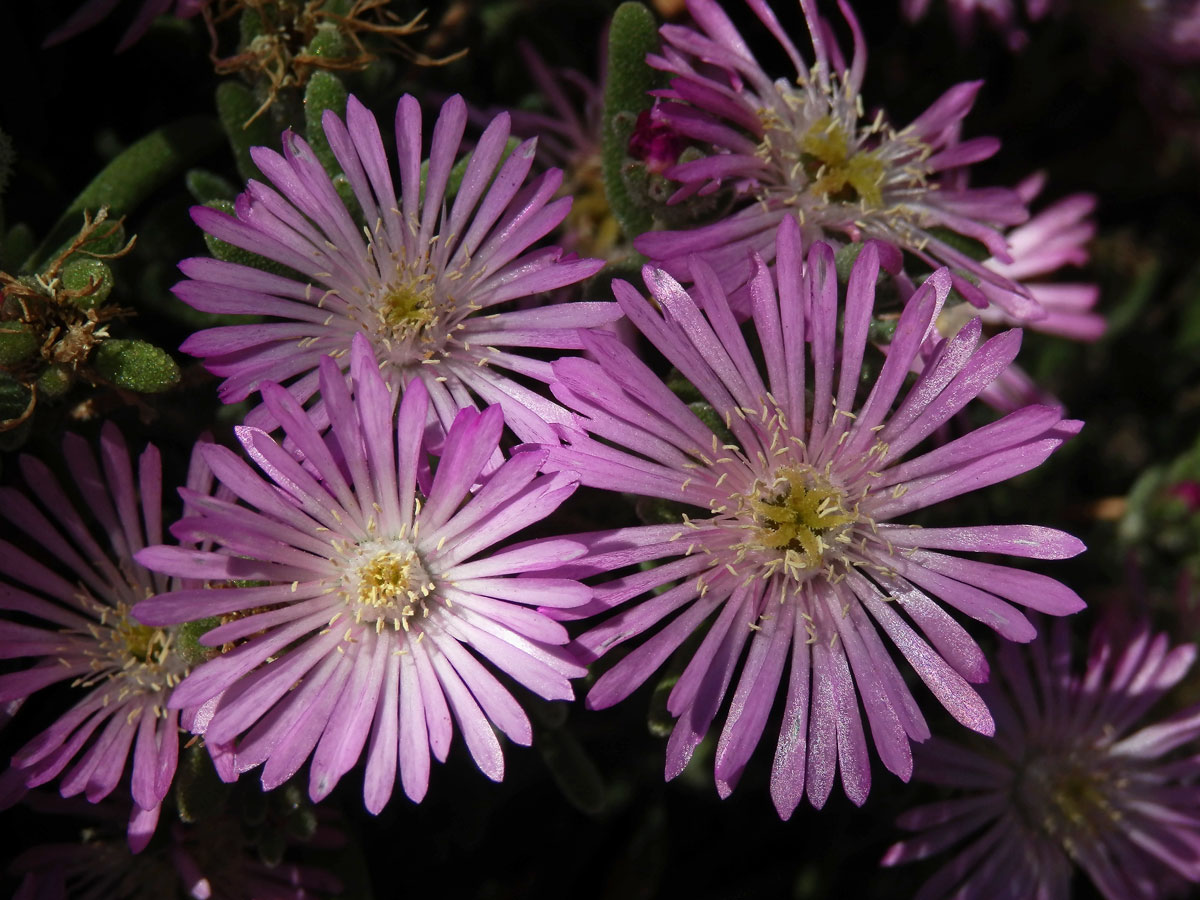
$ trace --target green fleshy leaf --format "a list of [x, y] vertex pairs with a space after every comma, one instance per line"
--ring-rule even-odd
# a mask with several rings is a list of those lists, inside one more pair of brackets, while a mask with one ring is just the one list
[[278, 142], [278, 135], [274, 134], [268, 117], [262, 116], [252, 119], [259, 110], [261, 104], [249, 88], [239, 82], [225, 81], [216, 90], [215, 101], [219, 119], [233, 151], [238, 172], [244, 180], [256, 179], [263, 180], [263, 176], [251, 158], [250, 149], [255, 146], [275, 146]]
[[74, 383], [74, 375], [72, 369], [65, 364], [57, 363], [44, 368], [39, 374], [36, 383], [36, 387], [39, 398], [49, 400], [55, 400], [60, 398], [68, 392]]
[[219, 813], [225, 808], [232, 787], [222, 782], [216, 772], [206, 748], [199, 742], [183, 749], [181, 753], [173, 787], [174, 795], [180, 818], [185, 823], [195, 823]]
[[0, 366], [14, 366], [31, 358], [38, 351], [39, 339], [29, 324], [21, 321], [6, 321], [0, 323]]
[[92, 354], [91, 363], [102, 376], [116, 386], [142, 393], [158, 393], [169, 389], [179, 383], [180, 373], [178, 366], [167, 352], [147, 342], [136, 340], [108, 340], [99, 345]]
[[675, 719], [667, 709], [667, 701], [669, 696], [680, 676], [679, 671], [665, 674], [656, 685], [651, 696], [650, 704], [647, 716], [647, 727], [652, 736], [665, 739], [670, 736], [675, 724]]
[[217, 174], [208, 170], [199, 168], [192, 168], [185, 173], [185, 182], [189, 191], [197, 202], [203, 204], [215, 200], [232, 201], [236, 199], [238, 191], [228, 180]]
[[974, 260], [982, 262], [992, 256], [991, 252], [982, 242], [953, 230], [942, 226], [934, 226], [926, 229], [932, 236]]
[[899, 321], [898, 317], [879, 318], [874, 316], [870, 322], [868, 330], [868, 341], [877, 344], [890, 344], [893, 339]]
[[605, 90], [602, 143], [602, 167], [607, 198], [614, 216], [627, 236], [634, 237], [652, 229], [653, 221], [650, 212], [634, 201], [623, 174], [629, 142], [638, 114], [652, 105], [653, 99], [647, 92], [658, 85], [658, 76], [645, 62], [646, 54], [658, 49], [659, 41], [655, 17], [647, 7], [637, 2], [624, 2], [617, 8], [610, 26], [607, 77]]
[[85, 211], [94, 213], [102, 207], [108, 207], [110, 219], [114, 221], [134, 210], [138, 205], [195, 161], [219, 146], [219, 131], [211, 118], [191, 117], [162, 127], [132, 144], [104, 168], [70, 205], [22, 269], [35, 272], [40, 265], [54, 258], [78, 232], [80, 220]]
[[[318, 24], [315, 35], [309, 43], [306, 49], [307, 54], [325, 59], [335, 60], [340, 59], [348, 55], [348, 47], [341, 32], [335, 23], [327, 21]], [[328, 74], [321, 71], [319, 74]]]
[[330, 177], [340, 174], [341, 170], [327, 140], [321, 123], [324, 110], [332, 110], [336, 115], [344, 117], [348, 95], [345, 87], [337, 76], [325, 71], [317, 71], [310, 78], [304, 97], [304, 110], [306, 126], [306, 140]]
[[216, 657], [220, 652], [218, 648], [206, 646], [200, 643], [201, 636], [219, 625], [221, 620], [217, 617], [209, 617], [202, 619], [183, 623], [176, 631], [175, 653], [191, 668]]
[[75, 299], [75, 304], [84, 310], [99, 307], [109, 296], [113, 287], [113, 276], [111, 270], [105, 262], [98, 258], [74, 258], [63, 270], [61, 278], [63, 286], [69, 291], [92, 291]]

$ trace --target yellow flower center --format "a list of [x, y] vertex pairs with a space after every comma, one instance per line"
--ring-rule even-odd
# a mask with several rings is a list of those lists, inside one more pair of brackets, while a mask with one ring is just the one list
[[1022, 770], [1017, 790], [1018, 806], [1024, 809], [1032, 825], [1048, 835], [1061, 841], [1069, 853], [1074, 843], [1121, 819], [1121, 814], [1108, 795], [1114, 786], [1111, 775], [1104, 767], [1097, 767], [1087, 760], [1073, 756], [1065, 759], [1056, 757], [1034, 759]]
[[391, 333], [394, 338], [402, 340], [425, 336], [438, 319], [437, 309], [435, 303], [435, 287], [431, 280], [418, 278], [394, 287], [383, 297], [378, 307], [380, 321]]
[[748, 506], [753, 515], [758, 546], [781, 551], [784, 570], [794, 578], [801, 579], [808, 573], [821, 567], [837, 535], [847, 526], [857, 521], [859, 517], [855, 511], [846, 508], [844, 494], [832, 485], [815, 483], [812, 473], [805, 468], [790, 467], [779, 470], [774, 484], [760, 497], [750, 499]]
[[167, 632], [162, 629], [145, 626], [138, 623], [129, 618], [124, 618], [115, 630], [118, 637], [124, 643], [125, 655], [141, 664], [156, 666], [164, 662], [170, 649], [170, 638]]
[[805, 168], [812, 179], [810, 190], [825, 197], [826, 201], [851, 202], [863, 202], [869, 207], [879, 207], [882, 203], [881, 185], [885, 174], [885, 164], [871, 151], [854, 151], [847, 131], [829, 116], [824, 116], [814, 123], [800, 142], [801, 151], [807, 157]]
[[372, 621], [379, 632], [389, 623], [397, 630], [410, 630], [410, 619], [427, 617], [430, 611], [428, 602], [434, 595], [436, 585], [426, 571], [416, 550], [402, 540], [365, 548], [357, 563], [352, 563], [343, 595], [353, 609], [355, 622]]

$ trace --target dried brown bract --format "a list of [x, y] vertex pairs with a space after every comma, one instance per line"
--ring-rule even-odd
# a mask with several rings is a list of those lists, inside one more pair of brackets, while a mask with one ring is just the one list
[[[362, 71], [378, 56], [364, 44], [364, 39], [381, 38], [404, 58], [419, 65], [442, 65], [464, 56], [465, 50], [435, 58], [412, 48], [406, 39], [427, 29], [424, 10], [407, 21], [388, 9], [392, 0], [221, 0], [205, 9], [204, 14], [212, 41], [210, 55], [217, 74], [241, 74], [263, 87], [266, 97], [246, 124], [252, 122], [272, 105], [285, 88], [302, 88], [315, 71]], [[220, 55], [216, 24], [241, 15], [243, 34], [241, 51], [229, 57]]]

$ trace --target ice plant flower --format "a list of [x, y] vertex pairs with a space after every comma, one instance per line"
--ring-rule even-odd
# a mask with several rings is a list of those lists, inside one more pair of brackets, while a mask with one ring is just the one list
[[677, 721], [667, 747], [666, 775], [678, 776], [711, 725], [745, 656], [716, 748], [715, 777], [722, 797], [733, 789], [762, 734], [790, 655], [791, 667], [770, 790], [780, 816], [789, 817], [805, 792], [818, 808], [828, 797], [838, 767], [847, 796], [861, 805], [869, 790], [870, 770], [860, 699], [880, 761], [904, 780], [912, 770], [910, 740], [924, 741], [930, 733], [880, 630], [951, 714], [973, 730], [991, 734], [993, 720], [970, 682], [985, 681], [989, 669], [981, 650], [943, 605], [980, 620], [1011, 640], [1029, 641], [1036, 629], [1013, 603], [1055, 614], [1072, 613], [1084, 605], [1071, 590], [1042, 574], [961, 558], [943, 551], [1001, 553], [1043, 559], [1070, 557], [1083, 549], [1080, 541], [1054, 529], [1025, 525], [919, 529], [903, 522], [908, 514], [1030, 470], [1079, 428], [1056, 408], [1031, 406], [927, 452], [911, 453], [1009, 365], [1021, 341], [1018, 330], [982, 342], [979, 320], [968, 322], [902, 393], [912, 361], [951, 283], [944, 269], [934, 273], [904, 307], [889, 354], [864, 402], [857, 400], [879, 266], [877, 245], [868, 242], [852, 270], [844, 304], [839, 302], [833, 250], [818, 242], [803, 270], [799, 228], [789, 217], [780, 228], [775, 282], [760, 256], [749, 289], [764, 365], [756, 364], [714, 271], [697, 258], [690, 262], [697, 286], [691, 295], [662, 270], [643, 270], [651, 301], [624, 282], [614, 282], [616, 297], [630, 319], [712, 406], [712, 425], [704, 423], [616, 338], [590, 334], [584, 341], [594, 360], [568, 359], [555, 363], [556, 396], [580, 415], [589, 434], [567, 434], [570, 445], [551, 450], [551, 462], [580, 473], [584, 484], [667, 500], [685, 510], [677, 521], [586, 536], [591, 555], [564, 568], [568, 577], [658, 560], [657, 566], [598, 585], [593, 601], [569, 616], [611, 614], [576, 640], [584, 660], [597, 659], [627, 640], [657, 631], [599, 678], [586, 698], [593, 709], [610, 706], [638, 687], [694, 633], [704, 634], [669, 696], [667, 708]]
[[[139, 456], [136, 478], [128, 449], [117, 427], [110, 422], [101, 430], [99, 463], [85, 439], [69, 433], [64, 440], [64, 458], [87, 513], [87, 519], [46, 464], [28, 455], [19, 458], [28, 494], [11, 487], [0, 487], [0, 516], [40, 549], [31, 554], [7, 541], [0, 541], [0, 658], [34, 660], [34, 666], [0, 674], [0, 703], [24, 699], [51, 685], [67, 681], [79, 697], [73, 706], [15, 754], [11, 763], [28, 788], [59, 778], [62, 796], [84, 795], [91, 803], [101, 801], [117, 787], [132, 760], [133, 817], [129, 837], [136, 847], [149, 839], [176, 770], [180, 712], [167, 707], [167, 697], [189, 669], [177, 651], [176, 629], [143, 625], [130, 613], [135, 604], [169, 587], [169, 578], [148, 570], [133, 559], [139, 549], [162, 541], [162, 477], [159, 451], [151, 444]], [[188, 481], [198, 495], [205, 488], [203, 467], [193, 464]], [[98, 524], [100, 533], [86, 523], [91, 518]]]
[[[395, 119], [401, 190], [397, 196], [376, 119], [352, 96], [344, 122], [330, 111], [323, 118], [325, 133], [365, 220], [365, 228], [347, 209], [314, 152], [297, 134], [284, 133], [284, 154], [254, 147], [253, 160], [276, 188], [252, 180], [237, 202], [235, 217], [204, 206], [193, 209], [193, 219], [210, 235], [291, 268], [299, 279], [215, 259], [193, 258], [180, 264], [187, 279], [173, 289], [182, 300], [203, 311], [269, 316], [270, 323], [216, 327], [195, 334], [181, 346], [225, 379], [219, 391], [226, 402], [245, 400], [265, 381], [285, 383], [301, 402], [316, 392], [318, 360], [326, 354], [345, 360], [354, 334], [368, 336], [391, 387], [400, 390], [416, 378], [424, 382], [436, 420], [447, 429], [460, 408], [474, 407], [474, 396], [502, 406], [507, 424], [524, 440], [546, 440], [551, 433], [545, 421], [563, 421], [561, 409], [511, 376], [548, 380], [549, 363], [513, 352], [511, 348], [578, 348], [578, 329], [607, 323], [620, 315], [613, 303], [576, 303], [508, 311], [499, 305], [575, 283], [597, 272], [603, 261], [564, 257], [558, 248], [530, 248], [559, 224], [570, 209], [571, 198], [552, 200], [563, 174], [552, 169], [522, 188], [533, 161], [536, 141], [527, 139], [502, 161], [510, 128], [507, 114], [498, 115], [482, 134], [453, 197], [447, 191], [466, 121], [466, 105], [457, 95], [444, 103], [434, 127], [427, 169], [421, 165], [421, 114], [416, 98], [406, 95], [399, 102]], [[261, 404], [246, 424], [275, 426]]]
[[[1024, 285], [1043, 312], [1039, 318], [1025, 319], [1008, 312], [1019, 299], [994, 284], [983, 283], [979, 287], [992, 303], [983, 310], [966, 302], [944, 308], [937, 321], [939, 335], [934, 333], [923, 353], [932, 356], [939, 340], [951, 337], [969, 317], [978, 316], [987, 326], [1004, 327], [1020, 324], [1031, 329], [1069, 339], [1090, 342], [1101, 338], [1106, 328], [1105, 318], [1093, 311], [1100, 293], [1097, 284], [1037, 280], [1056, 273], [1064, 266], [1084, 266], [1089, 260], [1087, 244], [1095, 234], [1095, 223], [1090, 217], [1095, 205], [1095, 196], [1077, 193], [1057, 201], [1006, 234], [1012, 261], [1005, 263], [993, 257], [983, 261], [984, 266]], [[1005, 413], [1031, 403], [1057, 402], [1014, 364], [980, 395], [983, 400]], [[1015, 189], [1024, 202], [1031, 203], [1044, 186], [1044, 176], [1038, 172], [1021, 182]]]
[[1171, 646], [1167, 633], [1153, 634], [1146, 624], [1128, 631], [1107, 622], [1095, 629], [1083, 668], [1073, 666], [1070, 635], [1062, 622], [1023, 651], [1009, 644], [1000, 650], [998, 672], [983, 690], [997, 721], [995, 740], [968, 746], [933, 740], [919, 751], [916, 778], [961, 791], [961, 795], [912, 809], [901, 817], [900, 826], [915, 834], [891, 847], [882, 863], [887, 866], [927, 858], [965, 840], [966, 845], [925, 884], [916, 898], [993, 898], [1002, 883], [1005, 896], [1051, 900], [1068, 899], [1074, 866], [1082, 870], [1107, 900], [1149, 900], [1172, 895], [1187, 882], [1200, 882], [1200, 762], [1194, 753], [1200, 733], [1200, 706], [1194, 705], [1160, 721], [1146, 722], [1149, 710], [1186, 676], [1196, 657], [1195, 644]]
[[189, 590], [160, 595], [138, 606], [138, 617], [154, 625], [237, 614], [201, 638], [209, 646], [237, 645], [194, 670], [169, 699], [172, 708], [209, 703], [202, 725], [209, 748], [231, 757], [238, 772], [263, 764], [262, 782], [270, 790], [291, 777], [311, 754], [310, 793], [314, 801], [325, 797], [367, 750], [364, 793], [367, 809], [377, 813], [392, 795], [397, 766], [405, 794], [419, 802], [428, 787], [431, 753], [444, 762], [452, 738], [452, 714], [478, 767], [494, 781], [503, 776], [503, 754], [492, 725], [520, 745], [531, 743], [531, 723], [510, 693], [481, 662], [479, 656], [544, 698], [571, 699], [569, 679], [586, 673], [565, 648], [569, 637], [562, 626], [533, 607], [573, 607], [588, 601], [591, 590], [574, 581], [533, 574], [584, 553], [577, 542], [548, 538], [491, 551], [493, 546], [554, 511], [578, 484], [571, 473], [539, 474], [545, 453], [521, 454], [497, 467], [472, 495], [499, 443], [504, 420], [499, 407], [458, 412], [431, 478], [425, 424], [430, 399], [421, 380], [414, 380], [396, 408], [397, 391], [388, 390], [365, 336], [356, 334], [350, 356], [353, 395], [333, 357], [320, 360], [320, 387], [332, 425], [325, 436], [289, 392], [275, 384], [263, 385], [264, 400], [303, 462], [258, 428], [241, 426], [237, 434], [261, 475], [227, 448], [203, 447], [205, 462], [242, 503], [184, 495], [197, 512], [171, 528], [182, 541], [212, 540], [216, 549], [205, 552], [163, 545], [144, 550], [139, 560], [157, 570], [226, 586], [232, 579], [266, 582], [260, 586]]
[[682, 183], [676, 199], [725, 187], [734, 192], [735, 212], [713, 223], [685, 231], [650, 232], [637, 239], [634, 246], [676, 278], [690, 278], [689, 256], [700, 253], [718, 271], [727, 290], [742, 285], [750, 275], [749, 253], [756, 250], [770, 263], [775, 229], [784, 216], [798, 217], [807, 243], [820, 239], [836, 244], [878, 238], [914, 254], [934, 268], [945, 265], [955, 269], [954, 285], [981, 308], [988, 301], [962, 272], [1007, 289], [1021, 299], [1016, 311], [1036, 309], [1020, 286], [966, 254], [938, 235], [939, 228], [982, 242], [997, 259], [1009, 260], [1001, 228], [1025, 221], [1028, 211], [1015, 192], [1001, 188], [971, 189], [962, 185], [965, 167], [992, 156], [1001, 146], [995, 137], [958, 140], [962, 125], [982, 82], [956, 84], [911, 124], [896, 130], [882, 112], [866, 117], [861, 92], [867, 56], [859, 25], [847, 3], [839, 4], [854, 37], [854, 54], [848, 68], [813, 0], [800, 0], [811, 34], [815, 63], [807, 64], [764, 0], [749, 0], [753, 11], [787, 53], [796, 71], [795, 80], [773, 80], [763, 69], [726, 13], [712, 0], [689, 0], [688, 7], [698, 28], [667, 24], [660, 29], [665, 49], [647, 60], [673, 77], [653, 113], [709, 151], [707, 157], [679, 164], [665, 173]]
[[[117, 53], [127, 49], [139, 40], [149, 28], [154, 19], [171, 11], [179, 18], [187, 18], [197, 15], [210, 0], [143, 0], [137, 15], [124, 34], [117, 48]], [[45, 39], [44, 46], [51, 46], [69, 39], [86, 30], [95, 26], [105, 19], [120, 2], [120, 0], [86, 0], [65, 22]]]

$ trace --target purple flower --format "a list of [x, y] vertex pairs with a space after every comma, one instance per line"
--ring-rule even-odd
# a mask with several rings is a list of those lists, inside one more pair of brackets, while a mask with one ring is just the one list
[[[995, 137], [958, 140], [962, 125], [982, 82], [956, 84], [913, 122], [901, 129], [893, 128], [882, 111], [866, 116], [860, 91], [867, 57], [859, 25], [847, 3], [839, 4], [854, 37], [854, 55], [848, 67], [812, 0], [800, 0], [812, 37], [815, 65], [805, 61], [764, 0], [751, 0], [751, 9], [785, 50], [796, 70], [795, 79], [772, 79], [762, 68], [729, 18], [713, 0], [689, 0], [688, 7], [699, 29], [667, 24], [660, 29], [665, 45], [661, 56], [651, 55], [648, 62], [674, 76], [654, 114], [711, 152], [703, 158], [681, 163], [666, 173], [683, 184], [673, 200], [728, 187], [733, 193], [736, 212], [714, 223], [686, 231], [653, 232], [639, 237], [634, 246], [677, 278], [690, 278], [689, 255], [700, 254], [716, 269], [726, 290], [741, 286], [751, 274], [750, 251], [757, 251], [770, 263], [775, 229], [783, 217], [797, 217], [806, 241], [855, 242], [875, 237], [914, 254], [933, 267], [947, 265], [1006, 290], [1030, 305], [1023, 288], [968, 256], [937, 234], [943, 228], [983, 243], [997, 259], [1009, 259], [1000, 227], [1025, 221], [1028, 211], [1015, 192], [1003, 188], [969, 189], [964, 186], [966, 167], [992, 156], [1001, 146]], [[956, 272], [953, 285], [981, 308], [988, 300], [969, 279]]]
[[584, 339], [595, 360], [569, 359], [555, 363], [555, 396], [582, 416], [589, 434], [566, 434], [571, 446], [550, 450], [553, 463], [581, 473], [582, 483], [700, 508], [670, 523], [587, 536], [591, 556], [564, 568], [567, 576], [657, 561], [658, 565], [597, 587], [594, 601], [568, 617], [613, 613], [576, 640], [583, 659], [594, 659], [654, 628], [657, 632], [601, 676], [587, 696], [592, 708], [611, 706], [640, 685], [697, 631], [704, 635], [669, 697], [668, 710], [678, 719], [667, 748], [667, 777], [678, 775], [711, 725], [745, 656], [716, 750], [716, 784], [722, 797], [732, 791], [761, 735], [791, 657], [782, 727], [772, 772], [771, 793], [780, 816], [789, 817], [805, 791], [818, 808], [827, 800], [838, 766], [847, 795], [861, 805], [869, 789], [870, 767], [860, 700], [881, 762], [904, 780], [912, 770], [910, 740], [923, 741], [930, 733], [880, 630], [951, 714], [968, 727], [990, 734], [993, 720], [970, 682], [985, 681], [989, 668], [977, 644], [934, 598], [1018, 641], [1032, 640], [1036, 629], [1013, 603], [1055, 614], [1073, 613], [1084, 605], [1072, 591], [1043, 574], [960, 558], [942, 551], [1003, 553], [1040, 559], [1069, 558], [1084, 549], [1078, 540], [1054, 529], [1025, 525], [922, 529], [902, 523], [907, 514], [1033, 469], [1080, 427], [1055, 408], [1031, 406], [918, 456], [910, 453], [989, 385], [1012, 361], [1022, 337], [1015, 329], [980, 344], [980, 322], [969, 321], [903, 392], [909, 368], [951, 283], [946, 271], [937, 271], [906, 304], [886, 360], [865, 401], [857, 401], [881, 248], [868, 241], [853, 269], [844, 304], [840, 304], [832, 248], [818, 242], [802, 272], [799, 228], [789, 216], [779, 228], [775, 282], [759, 256], [748, 288], [765, 368], [755, 362], [714, 272], [697, 257], [690, 262], [697, 284], [691, 296], [662, 270], [643, 270], [652, 301], [622, 281], [613, 285], [620, 306], [648, 339], [711, 404], [710, 424], [698, 417], [617, 339], [597, 334]]
[[[1089, 218], [1095, 206], [1095, 197], [1080, 193], [1059, 200], [1006, 234], [1012, 260], [1006, 264], [993, 257], [983, 261], [984, 266], [1026, 286], [1036, 305], [1024, 309], [1025, 316], [1014, 314], [1022, 299], [987, 282], [979, 286], [993, 304], [982, 309], [966, 302], [946, 307], [937, 319], [938, 328], [921, 351], [924, 359], [936, 354], [942, 339], [952, 337], [970, 317], [978, 316], [988, 326], [1010, 326], [1020, 324], [1031, 329], [1070, 339], [1090, 342], [1101, 338], [1107, 325], [1103, 317], [1093, 311], [1100, 291], [1096, 284], [1029, 280], [1056, 273], [1062, 266], [1084, 266], [1089, 258], [1086, 244], [1094, 237], [1095, 223]], [[983, 400], [1003, 412], [1010, 412], [1031, 403], [1058, 403], [1056, 399], [1037, 386], [1015, 363], [980, 395]], [[1044, 176], [1035, 173], [1015, 188], [1024, 202], [1032, 202], [1044, 185]]]
[[159, 625], [211, 616], [237, 615], [201, 638], [209, 646], [237, 645], [196, 669], [169, 698], [172, 708], [208, 704], [196, 721], [214, 755], [231, 761], [226, 777], [264, 763], [262, 782], [268, 791], [291, 777], [311, 754], [310, 793], [314, 800], [325, 797], [366, 750], [365, 801], [372, 813], [381, 810], [391, 795], [398, 765], [405, 794], [419, 802], [428, 787], [431, 754], [445, 761], [455, 720], [477, 765], [493, 781], [503, 776], [503, 758], [493, 725], [519, 745], [531, 743], [531, 725], [522, 709], [479, 657], [547, 699], [571, 699], [569, 679], [586, 673], [564, 646], [569, 638], [562, 626], [532, 607], [572, 607], [587, 602], [592, 591], [574, 581], [535, 574], [585, 552], [576, 542], [547, 538], [488, 552], [493, 546], [554, 511], [578, 484], [572, 474], [538, 475], [545, 453], [520, 454], [496, 468], [473, 495], [486, 464], [497, 452], [504, 420], [499, 407], [458, 412], [432, 475], [424, 426], [430, 401], [421, 379], [414, 380], [395, 411], [397, 391], [389, 391], [364, 335], [356, 335], [350, 353], [353, 398], [336, 360], [320, 360], [320, 387], [332, 425], [325, 438], [297, 401], [279, 385], [264, 384], [263, 399], [286, 433], [288, 450], [258, 428], [242, 426], [237, 435], [262, 475], [225, 447], [202, 447], [204, 461], [243, 504], [183, 494], [196, 514], [173, 525], [172, 532], [183, 541], [212, 540], [218, 549], [207, 553], [169, 545], [148, 548], [138, 558], [151, 568], [224, 586], [235, 579], [263, 582], [260, 586], [168, 592], [138, 605], [138, 618]]
[[[396, 134], [400, 171], [400, 195], [395, 191], [377, 122], [357, 100], [350, 97], [345, 123], [329, 111], [323, 119], [325, 133], [367, 225], [353, 217], [310, 147], [297, 134], [284, 133], [284, 155], [254, 147], [253, 159], [277, 190], [253, 180], [236, 203], [236, 217], [203, 206], [193, 209], [193, 219], [212, 236], [293, 269], [301, 280], [215, 259], [193, 258], [180, 264], [189, 279], [174, 287], [180, 299], [206, 312], [270, 316], [272, 322], [211, 328], [192, 336], [182, 346], [225, 380], [219, 390], [226, 403], [244, 400], [266, 382], [286, 383], [295, 397], [304, 403], [316, 392], [318, 360], [327, 354], [345, 362], [353, 335], [366, 334], [393, 390], [420, 379], [428, 391], [433, 416], [447, 429], [460, 408], [475, 407], [475, 397], [502, 406], [508, 425], [525, 440], [550, 440], [548, 421], [566, 421], [562, 410], [509, 375], [548, 381], [549, 363], [512, 352], [512, 348], [577, 348], [579, 329], [610, 322], [620, 315], [613, 303], [576, 303], [524, 310], [504, 310], [503, 303], [578, 282], [599, 270], [603, 261], [564, 258], [558, 248], [529, 249], [563, 220], [571, 198], [552, 200], [563, 175], [554, 169], [521, 188], [533, 160], [535, 140], [524, 141], [502, 162], [509, 133], [508, 115], [497, 116], [481, 136], [454, 196], [447, 191], [466, 121], [466, 106], [457, 95], [445, 103], [435, 124], [427, 170], [421, 163], [421, 115], [417, 101], [406, 94], [397, 107]], [[275, 427], [261, 404], [245, 421], [253, 426]]]
[[999, 676], [982, 689], [997, 720], [995, 740], [965, 746], [933, 741], [918, 753], [917, 778], [962, 791], [959, 796], [912, 809], [901, 817], [900, 825], [915, 835], [891, 847], [882, 863], [888, 866], [932, 856], [971, 836], [955, 858], [940, 869], [917, 894], [918, 899], [1007, 897], [1052, 900], [1069, 897], [1073, 865], [1080, 867], [1108, 900], [1151, 900], [1170, 895], [1186, 881], [1200, 882], [1200, 764], [1193, 744], [1200, 735], [1200, 706], [1193, 706], [1156, 723], [1139, 725], [1151, 708], [1184, 677], [1196, 658], [1195, 645], [1171, 646], [1166, 633], [1152, 634], [1147, 625], [1123, 630], [1111, 620], [1095, 630], [1083, 671], [1073, 668], [1070, 635], [1062, 622], [1023, 652], [1010, 644], [1000, 650]]
[[[210, 0], [143, 0], [140, 10], [124, 34], [117, 48], [117, 53], [127, 49], [139, 40], [149, 28], [154, 19], [167, 13], [174, 5], [174, 14], [180, 18], [189, 18], [199, 13]], [[121, 0], [86, 0], [65, 22], [45, 39], [43, 46], [50, 46], [63, 42], [96, 25], [108, 16]]]
[[[162, 478], [159, 451], [150, 444], [139, 457], [136, 478], [126, 444], [115, 424], [107, 423], [101, 431], [99, 464], [85, 440], [69, 433], [64, 440], [64, 457], [84, 506], [103, 532], [97, 536], [47, 465], [31, 456], [21, 456], [20, 465], [30, 496], [10, 487], [0, 488], [0, 515], [42, 549], [34, 556], [6, 541], [0, 541], [0, 610], [0, 657], [35, 660], [34, 666], [0, 675], [0, 702], [20, 701], [55, 683], [68, 682], [80, 698], [75, 705], [15, 754], [11, 763], [26, 788], [48, 783], [61, 775], [60, 790], [65, 797], [81, 794], [98, 803], [118, 786], [132, 755], [132, 794], [135, 804], [129, 839], [142, 847], [153, 832], [160, 805], [175, 775], [178, 752], [179, 711], [167, 708], [167, 697], [189, 669], [178, 653], [176, 629], [143, 625], [130, 613], [135, 604], [168, 587], [168, 580], [133, 561], [141, 548], [162, 541]], [[188, 482], [197, 496], [203, 491], [205, 472], [194, 461]]]
[[[1025, 286], [1045, 315], [1016, 316], [1010, 312], [1012, 303], [999, 296], [1000, 288], [986, 282], [979, 286], [992, 302], [991, 306], [978, 312], [985, 322], [1006, 325], [1022, 324], [1034, 330], [1080, 341], [1095, 341], [1104, 334], [1105, 320], [1093, 311], [1100, 294], [1096, 284], [1037, 281], [1030, 280], [1055, 273], [1064, 266], [1085, 266], [1089, 259], [1087, 245], [1095, 235], [1096, 227], [1091, 217], [1097, 198], [1088, 194], [1075, 194], [1062, 199], [1041, 210], [1026, 223], [1006, 233], [1010, 259], [1007, 263], [995, 257], [983, 261], [985, 267]], [[1045, 175], [1038, 173], [1022, 181], [1015, 190], [1023, 202], [1031, 203], [1044, 187]]]

